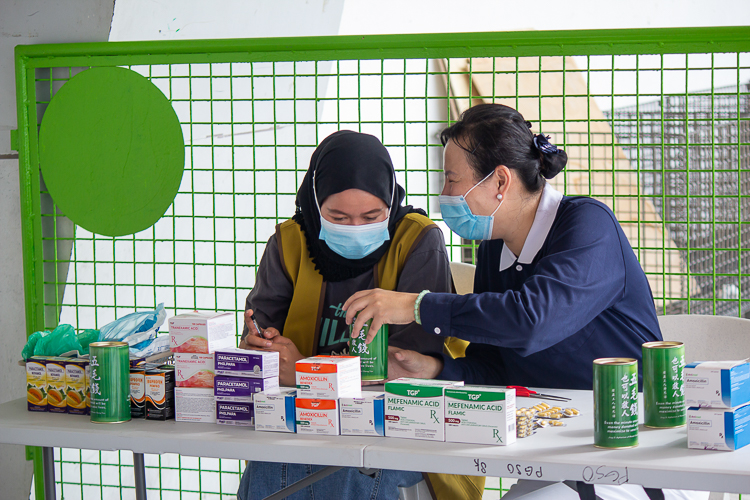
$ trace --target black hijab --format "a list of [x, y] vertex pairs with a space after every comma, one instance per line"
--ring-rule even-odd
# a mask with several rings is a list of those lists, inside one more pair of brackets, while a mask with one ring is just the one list
[[392, 239], [398, 221], [411, 211], [425, 215], [424, 211], [400, 204], [406, 195], [404, 190], [398, 183], [393, 194], [394, 170], [389, 153], [379, 139], [371, 135], [344, 130], [333, 133], [324, 139], [313, 153], [308, 170], [296, 196], [296, 212], [293, 218], [301, 227], [306, 236], [308, 250], [315, 266], [325, 281], [332, 282], [342, 281], [358, 276], [374, 267], [390, 246], [390, 240], [370, 254], [361, 259], [355, 260], [346, 259], [330, 249], [319, 237], [321, 227], [319, 210], [314, 198], [313, 179], [314, 174], [319, 205], [329, 196], [350, 189], [360, 189], [380, 198], [390, 207], [388, 227]]

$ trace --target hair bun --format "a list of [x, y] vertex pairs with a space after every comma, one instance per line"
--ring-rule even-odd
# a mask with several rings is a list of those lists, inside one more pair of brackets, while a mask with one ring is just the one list
[[541, 153], [541, 161], [540, 172], [545, 179], [552, 179], [564, 169], [567, 163], [567, 154], [562, 149], [558, 149], [556, 153]]

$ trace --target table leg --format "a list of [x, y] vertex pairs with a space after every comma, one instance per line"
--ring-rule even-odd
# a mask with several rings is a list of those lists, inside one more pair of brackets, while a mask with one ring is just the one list
[[147, 500], [145, 473], [144, 455], [141, 453], [135, 453], [134, 451], [133, 456], [136, 500]]
[[49, 447], [42, 447], [42, 457], [44, 481], [44, 486], [45, 500], [56, 500], [55, 477], [53, 448]]
[[294, 493], [334, 473], [343, 468], [342, 466], [329, 466], [308, 476], [265, 498], [264, 500], [281, 500]]

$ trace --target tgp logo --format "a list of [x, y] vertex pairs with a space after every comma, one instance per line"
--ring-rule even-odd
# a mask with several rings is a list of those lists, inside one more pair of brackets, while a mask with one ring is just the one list
[[480, 395], [478, 394], [469, 394], [468, 396], [470, 400], [476, 400], [480, 398]]
[[310, 402], [311, 407], [313, 408], [317, 408], [320, 404], [320, 402]]
[[321, 368], [322, 367], [318, 364], [314, 364], [310, 366], [312, 372], [313, 371], [319, 371]]
[[410, 396], [418, 396], [420, 391], [418, 390], [407, 390], [407, 394]]

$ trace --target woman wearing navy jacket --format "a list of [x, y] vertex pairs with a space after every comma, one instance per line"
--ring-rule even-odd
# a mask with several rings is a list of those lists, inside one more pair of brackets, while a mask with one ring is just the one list
[[[394, 348], [390, 351], [389, 378], [404, 376], [458, 380], [479, 384], [511, 385], [592, 390], [593, 360], [602, 357], [641, 358], [641, 344], [661, 339], [652, 294], [645, 275], [616, 217], [606, 205], [588, 197], [566, 197], [546, 183], [563, 169], [567, 161], [566, 153], [530, 131], [530, 125], [515, 109], [496, 104], [482, 104], [466, 110], [459, 121], [443, 131], [445, 184], [440, 200], [443, 219], [452, 230], [465, 239], [480, 240], [473, 294], [463, 295], [424, 292], [407, 294], [376, 289], [356, 293], [344, 304], [348, 324], [356, 317], [353, 332], [372, 317], [371, 336], [383, 324], [420, 323], [425, 331], [471, 341], [464, 358], [434, 357]], [[558, 492], [546, 491], [540, 498], [566, 498]]]

